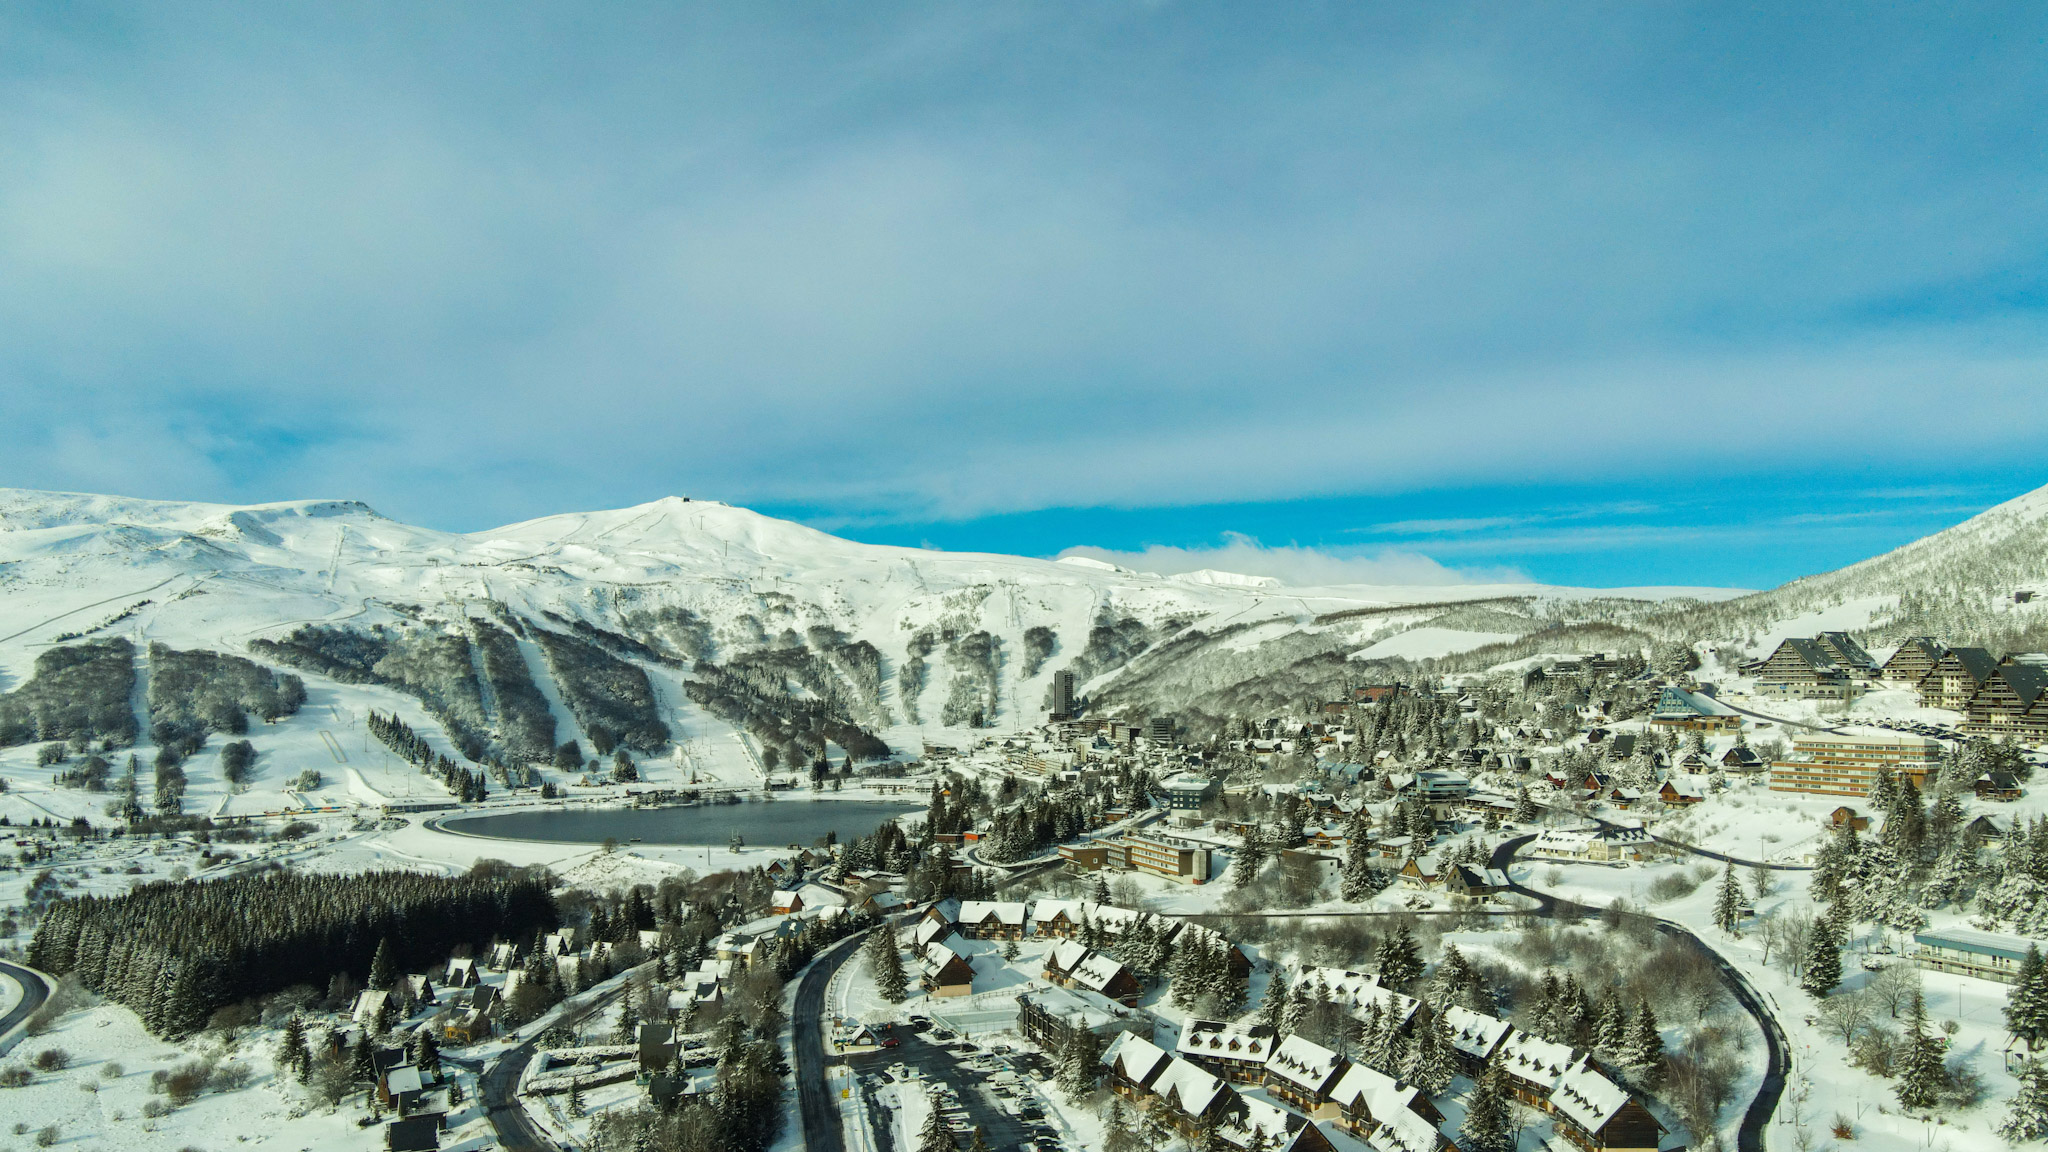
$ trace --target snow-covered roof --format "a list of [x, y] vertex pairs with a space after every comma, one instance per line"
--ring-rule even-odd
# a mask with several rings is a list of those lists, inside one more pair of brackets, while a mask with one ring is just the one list
[[1078, 922], [1080, 907], [1079, 902], [1058, 900], [1040, 900], [1032, 903], [1030, 917], [1034, 923], [1041, 924], [1053, 922], [1063, 914], [1069, 922]]
[[1630, 1101], [1629, 1094], [1591, 1067], [1582, 1065], [1563, 1074], [1547, 1099], [1552, 1109], [1570, 1119], [1586, 1132], [1595, 1134]]
[[1512, 1028], [1508, 1023], [1491, 1016], [1454, 1005], [1444, 1009], [1444, 1017], [1454, 1047], [1464, 1054], [1483, 1060], [1489, 1057]]
[[1569, 1046], [1544, 1039], [1516, 1029], [1501, 1046], [1498, 1058], [1507, 1072], [1524, 1081], [1550, 1088], [1565, 1072], [1581, 1063], [1581, 1057]]
[[1142, 1084], [1169, 1059], [1165, 1051], [1149, 1041], [1132, 1033], [1120, 1032], [1104, 1054], [1103, 1061], [1106, 1066], [1117, 1069], [1129, 1080]]
[[1187, 1061], [1172, 1058], [1151, 1086], [1153, 1092], [1164, 1099], [1169, 1093], [1177, 1093], [1180, 1111], [1189, 1116], [1199, 1116], [1211, 1106], [1224, 1089], [1223, 1081]]
[[1418, 1113], [1404, 1109], [1381, 1121], [1368, 1137], [1368, 1143], [1378, 1152], [1436, 1152], [1443, 1141], [1436, 1127]]
[[1072, 971], [1071, 978], [1082, 987], [1095, 992], [1103, 992], [1125, 967], [1112, 957], [1102, 953], [1093, 953]]
[[777, 889], [773, 892], [770, 903], [772, 907], [783, 908], [802, 903], [802, 898], [797, 891]]
[[914, 939], [919, 948], [953, 934], [953, 925], [939, 920], [926, 919], [919, 922], [914, 932]]
[[1266, 1068], [1268, 1072], [1311, 1092], [1320, 1092], [1336, 1072], [1340, 1059], [1337, 1053], [1297, 1035], [1291, 1035], [1281, 1042], [1267, 1061]]
[[1347, 1112], [1360, 1105], [1375, 1122], [1383, 1123], [1398, 1113], [1410, 1110], [1420, 1091], [1416, 1086], [1404, 1084], [1362, 1063], [1352, 1063], [1330, 1091], [1330, 1098]]
[[1273, 1029], [1263, 1025], [1231, 1025], [1213, 1021], [1195, 1020], [1183, 1028], [1177, 1046], [1179, 1053], [1215, 1058], [1264, 1063], [1274, 1050], [1275, 1040]]
[[1270, 1148], [1285, 1148], [1293, 1125], [1301, 1123], [1298, 1117], [1274, 1104], [1242, 1092], [1239, 1097], [1241, 1110], [1230, 1123], [1223, 1126], [1220, 1133], [1226, 1141], [1240, 1147], [1248, 1147], [1253, 1143], [1254, 1135], [1263, 1136]]
[[415, 1065], [401, 1065], [391, 1068], [386, 1074], [386, 1091], [395, 1096], [401, 1093], [421, 1091], [424, 1086], [420, 1071]]
[[1313, 967], [1302, 970], [1291, 986], [1296, 994], [1317, 992], [1319, 984], [1328, 990], [1330, 1003], [1358, 1004], [1363, 994], [1378, 983], [1377, 975], [1326, 967]]
[[1047, 953], [1046, 966], [1050, 969], [1062, 973], [1070, 973], [1088, 957], [1090, 950], [1076, 941], [1064, 940]]
[[1004, 902], [962, 901], [956, 921], [965, 924], [980, 924], [992, 919], [1003, 925], [1023, 926], [1026, 915], [1026, 905], [1022, 902]]

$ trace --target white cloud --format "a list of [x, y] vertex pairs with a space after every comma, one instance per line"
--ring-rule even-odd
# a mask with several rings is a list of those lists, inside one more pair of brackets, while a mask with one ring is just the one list
[[1249, 536], [1230, 533], [1221, 545], [1201, 549], [1154, 545], [1140, 551], [1121, 551], [1085, 546], [1066, 549], [1060, 556], [1084, 556], [1140, 571], [1168, 575], [1209, 570], [1275, 578], [1290, 586], [1305, 587], [1338, 585], [1429, 586], [1474, 583], [1526, 583], [1527, 577], [1510, 568], [1452, 569], [1421, 553], [1390, 549], [1320, 549], [1292, 545], [1268, 546]]

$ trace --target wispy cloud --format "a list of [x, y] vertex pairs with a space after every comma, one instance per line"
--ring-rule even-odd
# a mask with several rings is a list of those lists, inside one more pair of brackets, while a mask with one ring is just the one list
[[1229, 532], [1221, 544], [1208, 547], [1151, 546], [1134, 552], [1083, 546], [1066, 549], [1061, 556], [1083, 556], [1142, 571], [1171, 575], [1209, 570], [1275, 578], [1288, 585], [1300, 587], [1340, 585], [1414, 586], [1527, 582], [1527, 577], [1513, 569], [1491, 566], [1462, 569], [1447, 566], [1423, 554], [1388, 548], [1378, 549], [1347, 548], [1325, 549], [1294, 545], [1268, 546], [1249, 536]]

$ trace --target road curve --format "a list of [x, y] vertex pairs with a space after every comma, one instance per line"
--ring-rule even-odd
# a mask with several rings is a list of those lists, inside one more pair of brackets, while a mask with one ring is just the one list
[[[1747, 1110], [1738, 1131], [1737, 1152], [1764, 1152], [1764, 1133], [1781, 1098], [1789, 1072], [1789, 1046], [1779, 1024], [1741, 973], [1685, 926], [1659, 918], [1651, 918], [1657, 932], [1685, 941], [1712, 962], [1739, 1004], [1754, 1019], [1765, 1042], [1767, 1053], [1766, 1074]], [[1537, 916], [1555, 916], [1561, 910], [1590, 919], [1604, 911], [1510, 882], [1510, 890], [1538, 902]], [[1535, 838], [1531, 835], [1504, 841], [1496, 847], [1488, 863], [1506, 874], [1518, 849]]]
[[53, 988], [48, 978], [36, 970], [0, 960], [0, 975], [13, 980], [23, 989], [21, 999], [10, 1011], [0, 1018], [0, 1053], [7, 1052], [19, 1038], [16, 1033], [32, 1014], [45, 1003]]

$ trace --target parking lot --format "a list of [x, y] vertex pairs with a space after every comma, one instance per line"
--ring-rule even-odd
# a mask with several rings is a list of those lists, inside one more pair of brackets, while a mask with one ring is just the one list
[[896, 1147], [890, 1109], [875, 1099], [875, 1089], [906, 1080], [920, 1080], [938, 1086], [937, 1094], [964, 1150], [979, 1130], [990, 1149], [1066, 1150], [1056, 1126], [1046, 1116], [1037, 1089], [1038, 1076], [1047, 1072], [1044, 1062], [1034, 1055], [991, 1050], [988, 1045], [900, 1024], [893, 1033], [898, 1045], [849, 1058], [848, 1063], [856, 1070], [870, 1119], [872, 1144], [880, 1152], [912, 1152]]

